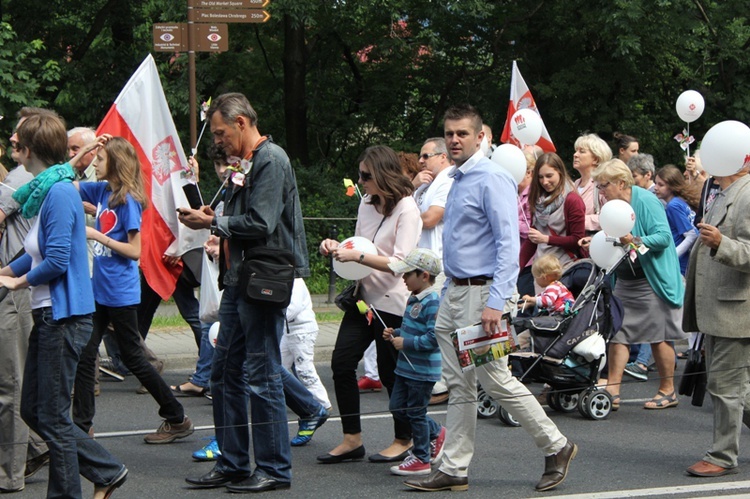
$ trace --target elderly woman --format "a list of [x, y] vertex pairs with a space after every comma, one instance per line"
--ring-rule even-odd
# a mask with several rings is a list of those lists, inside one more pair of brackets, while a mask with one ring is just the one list
[[631, 172], [636, 186], [647, 190], [654, 194], [655, 186], [654, 180], [655, 176], [655, 163], [652, 155], [644, 153], [639, 153], [630, 157], [630, 158], [626, 163]]
[[612, 158], [612, 151], [605, 141], [595, 134], [586, 134], [578, 138], [574, 144], [575, 150], [573, 158], [573, 167], [580, 173], [580, 177], [574, 184], [586, 207], [585, 228], [588, 234], [592, 234], [600, 229], [599, 220], [599, 213], [602, 205], [606, 200], [601, 193], [597, 193], [591, 174], [596, 167]]
[[[360, 280], [360, 292], [366, 304], [371, 304], [385, 325], [377, 318], [370, 320], [356, 310], [345, 311], [339, 330], [331, 362], [335, 391], [344, 434], [342, 443], [329, 452], [317, 457], [318, 461], [325, 464], [361, 460], [365, 454], [361, 429], [359, 391], [356, 376], [357, 365], [372, 340], [376, 342], [378, 370], [382, 383], [390, 393], [394, 385], [397, 353], [394, 347], [383, 339], [384, 326], [399, 328], [409, 293], [402, 278], [393, 274], [387, 264], [404, 257], [416, 246], [420, 236], [422, 225], [419, 209], [412, 195], [413, 186], [409, 178], [404, 175], [396, 153], [386, 146], [373, 146], [366, 149], [359, 161], [359, 181], [365, 193], [359, 207], [355, 235], [370, 239], [377, 249], [377, 254], [368, 254], [355, 249], [340, 246], [337, 240], [327, 239], [321, 242], [320, 251], [324, 256], [332, 255], [339, 262], [356, 262], [374, 269], [372, 273]], [[402, 420], [394, 420], [395, 439], [389, 447], [369, 457], [371, 462], [399, 462], [405, 459], [411, 446], [411, 426]]]
[[613, 397], [613, 410], [619, 408], [621, 383], [624, 369], [629, 357], [629, 344], [650, 343], [660, 378], [658, 393], [644, 405], [644, 409], [662, 409], [677, 406], [678, 402], [674, 388], [675, 350], [669, 342], [686, 338], [681, 329], [682, 310], [684, 287], [674, 243], [665, 212], [656, 196], [646, 190], [634, 185], [633, 175], [622, 161], [615, 159], [602, 164], [592, 174], [598, 188], [608, 200], [618, 199], [630, 203], [635, 213], [635, 225], [630, 233], [620, 238], [621, 243], [634, 248], [634, 260], [628, 259], [616, 269], [617, 281], [614, 293], [622, 302], [624, 309], [624, 322], [619, 332], [610, 340], [608, 384], [607, 389]]

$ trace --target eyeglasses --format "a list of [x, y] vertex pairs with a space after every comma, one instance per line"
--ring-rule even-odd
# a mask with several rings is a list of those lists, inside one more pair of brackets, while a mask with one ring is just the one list
[[444, 153], [437, 152], [435, 153], [425, 153], [420, 155], [419, 158], [420, 159], [425, 161], [430, 158]]
[[360, 170], [359, 171], [359, 178], [364, 182], [370, 181], [373, 178], [371, 173], [369, 172], [364, 172]]
[[605, 183], [601, 183], [597, 184], [596, 188], [599, 190], [603, 190], [607, 188], [611, 183], [612, 182], [607, 182]]

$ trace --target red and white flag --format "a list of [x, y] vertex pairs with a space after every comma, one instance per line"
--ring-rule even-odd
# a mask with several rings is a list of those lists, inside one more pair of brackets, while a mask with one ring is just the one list
[[[507, 116], [504, 128], [501, 137], [501, 143], [511, 143], [520, 147], [521, 144], [512, 133], [511, 128], [511, 118], [518, 110], [528, 108], [533, 110], [541, 116], [529, 89], [518, 68], [516, 61], [513, 61], [510, 91], [510, 98]], [[546, 128], [542, 119], [542, 135], [536, 145], [540, 146], [545, 152], [555, 152], [556, 149]]]
[[166, 300], [173, 294], [182, 266], [165, 265], [162, 255], [179, 256], [190, 250], [201, 246], [208, 237], [208, 230], [191, 230], [178, 222], [176, 208], [190, 206], [182, 188], [188, 181], [190, 170], [165, 97], [153, 57], [149, 54], [124, 87], [98, 128], [97, 135], [104, 133], [122, 137], [129, 141], [135, 148], [141, 163], [144, 183], [150, 206], [143, 213], [141, 232], [142, 247], [140, 265], [145, 278], [151, 288]]

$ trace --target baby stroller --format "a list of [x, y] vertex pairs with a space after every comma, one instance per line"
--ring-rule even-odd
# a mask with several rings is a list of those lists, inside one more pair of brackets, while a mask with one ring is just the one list
[[576, 299], [569, 312], [563, 315], [528, 317], [516, 317], [513, 322], [516, 331], [529, 330], [531, 338], [530, 351], [512, 353], [508, 359], [520, 381], [546, 383], [551, 387], [547, 396], [548, 405], [555, 410], [563, 412], [573, 412], [577, 408], [584, 417], [595, 420], [607, 419], [612, 409], [612, 399], [607, 391], [596, 386], [599, 373], [605, 364], [607, 343], [621, 326], [623, 313], [621, 302], [611, 294], [610, 273], [600, 269], [590, 259], [583, 259], [576, 262], [566, 270], [560, 280], [571, 292]]

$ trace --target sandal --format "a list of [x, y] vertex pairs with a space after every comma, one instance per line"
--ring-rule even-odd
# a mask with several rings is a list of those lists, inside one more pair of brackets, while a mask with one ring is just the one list
[[678, 400], [674, 391], [669, 394], [665, 394], [659, 390], [656, 396], [649, 401], [644, 404], [644, 409], [651, 410], [657, 410], [664, 409], [672, 407], [676, 407], [678, 404]]
[[619, 394], [617, 395], [611, 395], [612, 401], [611, 406], [611, 410], [614, 412], [618, 411], [620, 407], [621, 400], [621, 396]]

